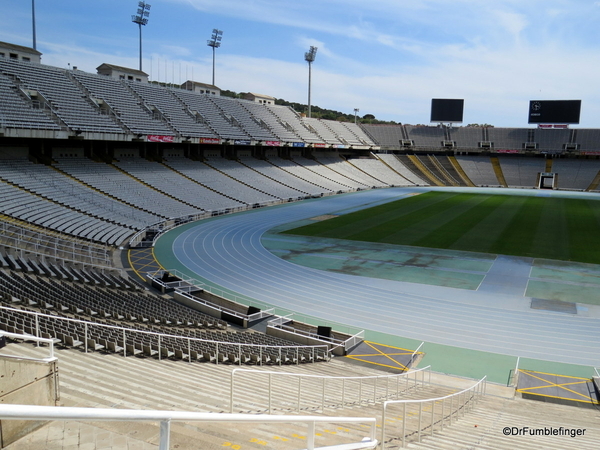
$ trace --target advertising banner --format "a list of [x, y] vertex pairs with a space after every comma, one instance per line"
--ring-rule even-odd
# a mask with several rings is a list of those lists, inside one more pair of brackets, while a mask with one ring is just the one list
[[159, 142], [170, 143], [174, 142], [174, 137], [172, 136], [152, 135], [148, 135], [147, 138], [148, 142]]

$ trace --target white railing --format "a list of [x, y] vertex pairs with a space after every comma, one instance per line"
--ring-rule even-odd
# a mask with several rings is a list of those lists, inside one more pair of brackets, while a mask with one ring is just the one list
[[413, 363], [417, 356], [418, 355], [423, 353], [420, 351], [423, 346], [425, 342], [423, 341], [414, 351], [412, 354], [408, 364], [407, 363], [407, 367], [410, 367]]
[[[329, 337], [325, 337], [311, 331], [299, 329], [293, 326], [285, 325], [289, 322], [298, 314], [292, 313], [281, 316], [273, 314], [275, 317], [268, 321], [268, 327], [278, 328], [288, 333], [320, 340], [326, 341], [333, 345], [330, 350], [332, 351], [338, 347], [343, 347], [346, 351], [357, 345], [364, 340], [364, 330], [354, 329], [352, 335], [347, 339], [343, 340]], [[338, 333], [349, 334], [351, 333], [338, 331]]]
[[[399, 439], [402, 439], [402, 447], [406, 446], [406, 440], [407, 436], [416, 434], [418, 442], [420, 442], [422, 433], [425, 429], [430, 428], [430, 435], [433, 436], [436, 423], [439, 425], [439, 430], [443, 431], [447, 418], [449, 427], [453, 420], [458, 420], [462, 411], [462, 417], [466, 414], [467, 410], [472, 410], [476, 402], [485, 394], [486, 386], [486, 377], [484, 377], [472, 386], [462, 391], [438, 398], [417, 400], [402, 400], [384, 401], [382, 409], [381, 440], [381, 449], [385, 449], [386, 429], [386, 418], [388, 406], [401, 404], [403, 405], [401, 419], [402, 426]], [[407, 412], [407, 405], [418, 405], [417, 422], [418, 420], [417, 430], [407, 432], [407, 417], [410, 415], [413, 420], [416, 412]], [[423, 412], [423, 405], [431, 404], [430, 423], [426, 425], [422, 424]], [[435, 407], [437, 403], [441, 403], [441, 411], [436, 421]], [[450, 405], [446, 416], [445, 405], [448, 400]]]
[[109, 247], [90, 243], [81, 243], [73, 240], [73, 236], [53, 231], [51, 235], [36, 235], [33, 230], [22, 227], [17, 224], [0, 220], [0, 231], [3, 246], [13, 248], [24, 256], [28, 254], [36, 254], [44, 260], [45, 258], [78, 263], [87, 263], [98, 267], [111, 268], [111, 251]]
[[[218, 305], [213, 302], [191, 295], [190, 292], [201, 290], [205, 290], [212, 293], [210, 287], [199, 281], [186, 275], [175, 269], [161, 270], [146, 273], [146, 277], [154, 283], [165, 288], [174, 289], [180, 297], [185, 297], [188, 307], [190, 302], [209, 308], [216, 314], [212, 317], [221, 318], [220, 313], [225, 313], [240, 319], [245, 320], [249, 323], [267, 317], [273, 316], [274, 312], [274, 308], [258, 312], [250, 315], [239, 312], [233, 309]], [[179, 279], [176, 281], [162, 281], [162, 275], [167, 273]], [[225, 300], [232, 301], [224, 297]]]
[[[27, 334], [11, 333], [4, 331], [0, 330], [0, 337], [3, 336], [12, 339], [18, 339], [28, 341], [33, 341], [39, 343], [43, 343], [48, 344], [49, 348], [49, 353], [48, 357], [44, 358], [34, 358], [37, 360], [48, 362], [56, 361], [57, 359], [54, 355], [54, 340], [50, 338], [42, 338]], [[16, 357], [22, 359], [32, 359], [32, 358], [9, 355], [2, 355], [0, 356], [13, 358]]]
[[[78, 346], [88, 352], [88, 339], [94, 339], [89, 328], [107, 328], [120, 331], [122, 336], [118, 344], [122, 344], [122, 350], [123, 356], [127, 356], [127, 347], [134, 345], [127, 340], [127, 335], [136, 335], [149, 336], [154, 344], [148, 346], [155, 350], [159, 360], [169, 355], [170, 345], [164, 345], [165, 339], [174, 340], [179, 343], [179, 348], [187, 350], [187, 360], [192, 363], [192, 341], [210, 345], [214, 352], [210, 351], [212, 360], [217, 364], [221, 362], [229, 362], [240, 365], [244, 363], [243, 350], [253, 349], [257, 358], [256, 364], [262, 365], [264, 358], [269, 354], [268, 350], [274, 350], [279, 355], [272, 363], [280, 365], [286, 362], [285, 358], [291, 353], [295, 353], [295, 356], [299, 362], [301, 358], [300, 352], [311, 351], [310, 360], [314, 362], [320, 359], [325, 360], [329, 358], [328, 345], [283, 346], [219, 341], [146, 331], [62, 317], [35, 312], [0, 306], [0, 310], [7, 310], [16, 315], [20, 314], [34, 316], [34, 323], [31, 331], [33, 336], [40, 336], [41, 332], [40, 318], [50, 321], [65, 322], [78, 325], [83, 328], [82, 333], [83, 339]], [[231, 361], [228, 356], [235, 356], [237, 360]], [[236, 348], [235, 353], [227, 348]]]
[[[99, 408], [64, 407], [0, 404], [0, 420], [90, 421], [151, 422], [159, 422], [160, 428], [159, 450], [168, 450], [170, 443], [170, 426], [172, 422], [207, 422], [276, 424], [277, 423], [305, 423], [308, 427], [306, 446], [307, 450], [330, 449], [348, 450], [353, 449], [375, 449], [378, 444], [376, 437], [376, 418], [360, 417], [289, 416], [281, 415], [273, 416], [242, 414], [224, 414], [154, 410], [134, 410]], [[315, 427], [316, 423], [341, 423], [357, 423], [368, 424], [370, 431], [369, 437], [357, 443], [322, 447], [315, 447], [315, 440], [316, 436]]]
[[[261, 387], [258, 382], [262, 379], [262, 387], [266, 392], [261, 397], [267, 399], [266, 410], [270, 415], [275, 408], [274, 403], [275, 383], [283, 387], [282, 398], [277, 409], [295, 410], [299, 412], [303, 409], [319, 409], [323, 412], [329, 404], [335, 407], [342, 407], [376, 403], [393, 397], [398, 398], [400, 394], [416, 388], [420, 385], [430, 384], [431, 373], [429, 366], [423, 368], [398, 374], [356, 377], [346, 377], [326, 376], [243, 369], [234, 369], [231, 374], [230, 399], [230, 412], [233, 413], [236, 398], [241, 381], [236, 382], [240, 374], [249, 374], [252, 381], [246, 381], [245, 385], [251, 385], [253, 394], [259, 392]], [[429, 375], [425, 382], [425, 373]]]

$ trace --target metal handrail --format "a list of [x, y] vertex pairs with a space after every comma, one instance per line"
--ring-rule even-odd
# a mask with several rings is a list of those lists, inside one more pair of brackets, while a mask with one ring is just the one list
[[[84, 325], [85, 334], [83, 344], [83, 348], [87, 352], [88, 326], [110, 328], [121, 331], [123, 335], [123, 356], [127, 356], [125, 341], [127, 333], [135, 333], [156, 336], [158, 344], [158, 360], [162, 359], [161, 352], [161, 338], [174, 338], [187, 343], [187, 348], [190, 349], [191, 341], [215, 344], [216, 362], [218, 365], [219, 355], [219, 345], [230, 346], [237, 346], [239, 355], [241, 355], [242, 347], [258, 348], [262, 359], [262, 348], [278, 349], [280, 356], [279, 364], [282, 365], [281, 354], [281, 349], [295, 349], [297, 353], [302, 349], [311, 349], [313, 353], [313, 361], [315, 361], [315, 351], [322, 351], [324, 355], [329, 355], [328, 349], [328, 345], [304, 345], [300, 346], [296, 345], [284, 346], [244, 343], [239, 343], [196, 338], [178, 335], [173, 335], [111, 325], [52, 315], [19, 309], [12, 308], [0, 305], [0, 309], [7, 310], [28, 315], [32, 315], [36, 317], [36, 323], [35, 330], [36, 334], [40, 334], [39, 321], [39, 317], [43, 317], [53, 320], [72, 322], [79, 323]], [[188, 351], [188, 358], [191, 363], [192, 360], [190, 351]], [[239, 365], [243, 364], [241, 358], [239, 358]]]
[[[397, 379], [395, 395], [398, 396], [400, 388], [399, 382], [402, 377], [406, 377], [406, 390], [410, 389], [408, 385], [410, 377], [414, 376], [414, 386], [417, 386], [417, 375], [421, 374], [421, 384], [425, 384], [425, 372], [428, 373], [428, 383], [431, 383], [431, 366], [427, 366], [422, 368], [397, 374], [387, 375], [355, 376], [351, 377], [320, 375], [291, 373], [285, 372], [265, 371], [250, 369], [235, 369], [231, 371], [230, 386], [230, 412], [233, 413], [235, 397], [235, 377], [237, 373], [246, 373], [268, 375], [268, 410], [270, 415], [272, 411], [272, 375], [287, 377], [296, 377], [299, 381], [299, 387], [296, 400], [297, 410], [300, 411], [302, 379], [323, 380], [323, 384], [321, 404], [324, 410], [325, 398], [325, 385], [327, 380], [342, 380], [341, 399], [342, 408], [346, 403], [346, 396], [345, 381], [359, 381], [359, 403], [363, 403], [362, 396], [363, 389], [362, 384], [363, 380], [375, 380], [373, 394], [369, 394], [369, 398], [376, 402], [377, 381], [381, 379], [386, 380], [386, 393], [385, 398], [390, 397], [389, 388], [389, 380]], [[368, 398], [366, 402], [371, 402]]]
[[[0, 331], [0, 337], [3, 336], [12, 339], [19, 339], [28, 341], [32, 341], [40, 343], [45, 343], [49, 345], [49, 356], [46, 358], [35, 358], [36, 360], [40, 360], [46, 362], [50, 362], [58, 360], [54, 355], [54, 340], [52, 339], [39, 337], [27, 334], [11, 333], [1, 330]], [[14, 357], [16, 356], [10, 355], [1, 355], [7, 357]], [[24, 357], [17, 357], [23, 359], [31, 359]]]
[[[42, 406], [4, 404], [0, 406], [0, 420], [23, 420], [100, 421], [160, 422], [160, 429], [159, 450], [168, 450], [170, 442], [170, 422], [186, 422], [190, 421], [203, 422], [250, 423], [306, 423], [309, 429], [306, 439], [307, 450], [325, 449], [325, 447], [315, 447], [315, 423], [369, 423], [370, 431], [369, 437], [351, 448], [365, 448], [374, 449], [378, 443], [376, 436], [376, 418], [368, 417], [335, 417], [313, 416], [290, 416], [280, 415], [272, 416], [245, 414], [203, 413], [179, 411], [149, 410], [130, 410], [122, 409]], [[341, 446], [327, 447], [327, 449], [344, 448]]]
[[[385, 446], [386, 428], [386, 418], [387, 406], [391, 404], [403, 404], [402, 423], [402, 448], [406, 443], [406, 419], [407, 415], [406, 408], [406, 404], [419, 404], [418, 423], [418, 440], [420, 443], [421, 437], [421, 420], [423, 408], [422, 405], [431, 401], [432, 406], [431, 413], [431, 422], [430, 427], [432, 436], [434, 431], [434, 412], [436, 403], [442, 402], [441, 422], [441, 430], [443, 430], [444, 424], [444, 400], [451, 399], [449, 418], [449, 424], [452, 425], [453, 407], [453, 398], [458, 397], [456, 408], [456, 414], [458, 414], [461, 408], [463, 409], [463, 416], [470, 399], [476, 401], [480, 396], [485, 395], [487, 376], [485, 376], [472, 386], [463, 390], [443, 397], [423, 399], [392, 400], [383, 402], [382, 408], [381, 441], [381, 449], [383, 450]], [[466, 397], [468, 392], [475, 392], [468, 398]], [[460, 397], [463, 396], [462, 402], [462, 407]]]

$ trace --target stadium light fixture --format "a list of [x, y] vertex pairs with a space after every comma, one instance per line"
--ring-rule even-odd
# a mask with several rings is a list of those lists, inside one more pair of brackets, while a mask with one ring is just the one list
[[214, 28], [211, 37], [211, 39], [207, 41], [207, 45], [212, 48], [213, 56], [212, 79], [212, 85], [215, 86], [215, 50], [221, 46], [221, 43], [223, 31]]
[[356, 126], [357, 122], [357, 113], [359, 112], [359, 108], [354, 108], [354, 123]]
[[142, 71], [142, 25], [146, 25], [148, 23], [148, 19], [150, 12], [151, 5], [144, 2], [145, 1], [140, 1], [138, 4], [137, 14], [132, 15], [132, 22], [138, 24], [139, 28], [139, 70]]
[[308, 92], [308, 117], [311, 118], [311, 72], [312, 64], [315, 59], [317, 51], [317, 47], [311, 46], [308, 52], [305, 53], [305, 61], [308, 62], [309, 68]]

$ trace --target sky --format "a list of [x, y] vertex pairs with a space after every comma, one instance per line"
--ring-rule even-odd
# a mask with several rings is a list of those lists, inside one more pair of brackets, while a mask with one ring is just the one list
[[[485, 123], [500, 127], [527, 127], [529, 100], [582, 100], [581, 120], [574, 128], [600, 128], [600, 41], [596, 27], [600, 20], [600, 1], [566, 0], [360, 0], [152, 0], [148, 24], [143, 29], [143, 69], [154, 81], [181, 83], [188, 79], [212, 83], [212, 49], [206, 45], [213, 29], [223, 30], [222, 45], [216, 51], [216, 85], [226, 90], [264, 94], [298, 103], [308, 103], [308, 64], [303, 57], [312, 45], [318, 48], [312, 71], [311, 104], [353, 115], [356, 107], [359, 115], [372, 114], [378, 119], [408, 124], [429, 124], [432, 98], [465, 99], [463, 124]], [[139, 30], [130, 17], [137, 12], [138, 0], [35, 0], [37, 45], [44, 64], [93, 72], [104, 62], [138, 69], [139, 63]], [[28, 0], [0, 0], [0, 12], [4, 18], [0, 33], [0, 41], [32, 47], [32, 2]]]

